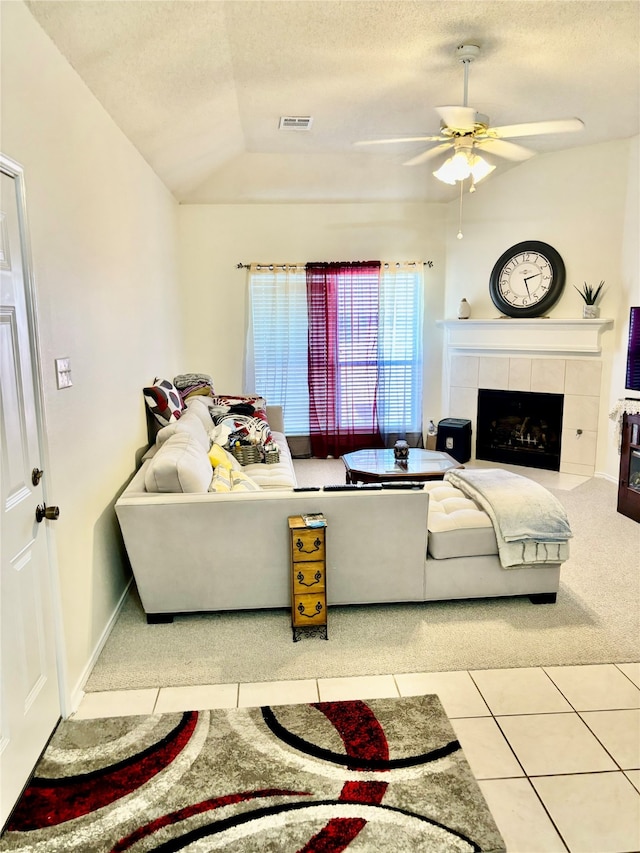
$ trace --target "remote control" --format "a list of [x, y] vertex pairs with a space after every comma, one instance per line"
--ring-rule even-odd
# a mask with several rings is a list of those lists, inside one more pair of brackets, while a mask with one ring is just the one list
[[334, 484], [330, 485], [326, 485], [323, 487], [325, 491], [351, 491], [356, 490], [360, 487], [356, 484]]
[[389, 481], [381, 483], [382, 489], [399, 490], [418, 490], [423, 488], [423, 484], [415, 481]]
[[299, 492], [320, 491], [321, 487], [309, 486], [295, 486], [297, 487], [293, 487], [293, 491], [295, 492]]

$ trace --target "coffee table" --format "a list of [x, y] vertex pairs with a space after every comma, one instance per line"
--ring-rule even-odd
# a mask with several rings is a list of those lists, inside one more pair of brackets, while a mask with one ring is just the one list
[[410, 448], [408, 460], [404, 463], [395, 460], [393, 448], [385, 449], [365, 449], [345, 454], [341, 457], [346, 469], [346, 484], [352, 484], [357, 482], [372, 483], [395, 481], [422, 481], [442, 479], [446, 471], [465, 467], [445, 452], [426, 450], [418, 448]]

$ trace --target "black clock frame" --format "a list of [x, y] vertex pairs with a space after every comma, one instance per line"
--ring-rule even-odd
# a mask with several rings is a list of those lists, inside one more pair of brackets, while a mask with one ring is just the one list
[[[490, 296], [495, 306], [504, 314], [513, 318], [527, 318], [540, 316], [552, 308], [561, 296], [564, 288], [566, 275], [564, 263], [559, 253], [553, 247], [546, 243], [534, 240], [527, 240], [514, 245], [505, 251], [496, 262], [491, 273], [489, 285]], [[548, 261], [552, 269], [553, 279], [550, 287], [546, 294], [538, 302], [533, 305], [520, 308], [512, 305], [504, 300], [500, 292], [499, 285], [500, 276], [505, 265], [516, 256], [526, 252], [534, 252], [543, 255]]]

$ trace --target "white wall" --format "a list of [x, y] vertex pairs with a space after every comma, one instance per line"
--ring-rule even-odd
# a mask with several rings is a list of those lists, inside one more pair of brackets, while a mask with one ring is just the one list
[[425, 283], [424, 406], [425, 423], [440, 416], [442, 331], [434, 325], [442, 317], [445, 276], [444, 225], [445, 209], [441, 206], [410, 203], [339, 204], [182, 205], [179, 210], [180, 258], [184, 317], [188, 332], [188, 359], [183, 369], [212, 373], [216, 389], [224, 393], [242, 390], [243, 374], [243, 355], [246, 320], [246, 270], [235, 269], [239, 262], [286, 262], [370, 260], [432, 260], [433, 267], [424, 266]]
[[[134, 469], [136, 450], [145, 443], [146, 431], [141, 384], [163, 371], [172, 377], [181, 357], [176, 265], [176, 202], [116, 126], [40, 28], [22, 2], [2, 2], [2, 153], [24, 167], [40, 334], [50, 467], [46, 473], [49, 501], [60, 505], [61, 517], [53, 529], [62, 601], [69, 693], [78, 687], [128, 580], [112, 503]], [[53, 360], [58, 357], [70, 357], [74, 387], [56, 390]]]
[[611, 402], [624, 394], [624, 365], [629, 306], [640, 302], [638, 225], [638, 142], [636, 138], [538, 156], [501, 174], [493, 174], [479, 185], [476, 194], [464, 196], [463, 228], [464, 238], [457, 241], [458, 219], [458, 202], [449, 203], [446, 242], [447, 271], [445, 304], [447, 318], [456, 318], [459, 300], [465, 296], [472, 307], [472, 319], [491, 318], [500, 315], [490, 299], [488, 284], [493, 265], [507, 248], [523, 240], [535, 239], [547, 242], [558, 250], [565, 263], [567, 282], [562, 297], [549, 313], [554, 318], [581, 317], [583, 302], [574, 289], [585, 281], [597, 285], [603, 278], [606, 282], [604, 296], [601, 300], [601, 316], [614, 319], [614, 327], [602, 335], [603, 363], [596, 472], [618, 480], [618, 458], [613, 425], [608, 418]]
[[[629, 175], [626, 191], [624, 229], [622, 237], [621, 288], [619, 312], [620, 322], [615, 325], [615, 349], [612, 355], [609, 407], [610, 412], [621, 398], [640, 399], [640, 393], [624, 390], [629, 323], [628, 307], [632, 305], [640, 306], [640, 137], [636, 137], [630, 146], [627, 164], [623, 160], [623, 165], [627, 166]], [[604, 470], [617, 474], [619, 463], [619, 456], [615, 432], [615, 424], [609, 423], [610, 438], [606, 447], [607, 456]]]
[[463, 240], [457, 240], [459, 201], [452, 201], [446, 208], [446, 223], [440, 206], [416, 204], [347, 204], [183, 205], [179, 212], [181, 263], [185, 320], [190, 331], [187, 369], [210, 371], [219, 389], [231, 392], [242, 386], [242, 352], [245, 324], [245, 272], [235, 270], [237, 262], [423, 258], [435, 260], [434, 269], [426, 269], [425, 343], [425, 419], [448, 416], [443, 400], [441, 334], [434, 324], [437, 319], [456, 317], [460, 298], [468, 298], [474, 319], [499, 315], [489, 297], [488, 280], [495, 261], [509, 246], [526, 239], [540, 239], [556, 247], [565, 261], [567, 276], [565, 291], [550, 315], [560, 318], [581, 316], [582, 301], [572, 285], [607, 281], [601, 305], [602, 316], [614, 319], [614, 329], [603, 334], [603, 373], [596, 472], [617, 480], [618, 459], [613, 426], [607, 416], [613, 402], [622, 394], [629, 304], [638, 304], [638, 142], [636, 138], [539, 156], [484, 181], [474, 195], [464, 195]]

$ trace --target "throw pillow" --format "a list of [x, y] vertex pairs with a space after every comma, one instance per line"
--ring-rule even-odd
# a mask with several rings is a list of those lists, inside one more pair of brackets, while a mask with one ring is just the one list
[[170, 381], [156, 378], [152, 385], [143, 389], [146, 405], [159, 423], [164, 426], [180, 418], [183, 408], [183, 403], [179, 391]]
[[215, 469], [208, 491], [217, 493], [230, 492], [232, 488], [231, 473], [229, 469], [219, 465]]
[[264, 413], [264, 419], [266, 419], [266, 401], [263, 397], [256, 395], [214, 395], [211, 402], [212, 410], [212, 416], [234, 413], [242, 414], [252, 416], [257, 416], [258, 412]]
[[266, 400], [262, 397], [258, 395], [222, 395], [218, 394], [213, 396], [213, 401], [215, 405], [225, 407], [241, 404], [249, 404], [256, 408], [266, 408]]
[[246, 492], [251, 491], [260, 491], [261, 489], [258, 483], [242, 471], [231, 471], [232, 491], [242, 491]]
[[213, 468], [220, 466], [231, 470], [233, 467], [229, 457], [232, 456], [226, 452], [219, 444], [213, 443], [208, 454]]

